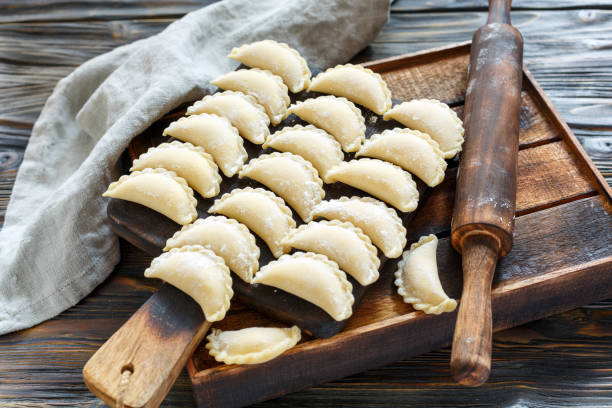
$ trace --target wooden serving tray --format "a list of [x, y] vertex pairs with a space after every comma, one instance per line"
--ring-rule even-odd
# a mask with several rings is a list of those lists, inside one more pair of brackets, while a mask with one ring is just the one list
[[[529, 72], [525, 69], [523, 81], [515, 243], [511, 253], [500, 261], [494, 280], [492, 300], [494, 330], [500, 330], [612, 296], [612, 192], [564, 121]], [[392, 283], [396, 262], [388, 262], [379, 279], [368, 291], [343, 331], [329, 339], [304, 339], [298, 346], [268, 363], [252, 366], [224, 365], [212, 360], [203, 344], [197, 348], [187, 365], [198, 405], [202, 407], [225, 407], [246, 405], [446, 346], [451, 343], [456, 313], [448, 313], [437, 316], [427, 315], [402, 302]], [[396, 99], [435, 98], [450, 104], [461, 115], [466, 85], [470, 43], [456, 45], [364, 64], [384, 77]], [[458, 299], [461, 291], [461, 257], [451, 248], [449, 238], [456, 169], [449, 169], [444, 183], [433, 190], [416, 215], [408, 232], [408, 243], [422, 235], [436, 232], [440, 240], [438, 251], [439, 272], [443, 286], [450, 295]], [[235, 303], [223, 321], [212, 326], [226, 330], [274, 323], [259, 313]]]
[[[500, 330], [612, 296], [612, 192], [576, 139], [529, 72], [525, 69], [523, 81], [515, 243], [512, 252], [500, 261], [495, 277], [492, 296], [494, 330]], [[301, 343], [281, 356], [265, 364], [245, 366], [219, 364], [210, 357], [202, 343], [187, 363], [198, 405], [202, 407], [226, 407], [246, 405], [446, 346], [451, 343], [456, 313], [426, 315], [403, 303], [392, 282], [397, 260], [386, 262], [379, 281], [368, 289], [343, 331], [328, 339], [314, 339], [305, 335]], [[467, 77], [470, 43], [456, 45], [364, 64], [383, 76], [396, 99], [435, 98], [452, 105], [461, 117]], [[446, 179], [424, 199], [408, 230], [408, 242], [415, 242], [421, 235], [436, 233], [440, 239], [438, 254], [440, 278], [448, 294], [459, 300], [461, 289], [460, 257], [452, 248], [448, 239], [454, 195], [456, 167], [451, 164]], [[225, 319], [212, 327], [228, 330], [258, 325], [279, 325], [267, 317], [237, 302], [233, 302]], [[132, 155], [147, 149], [166, 123], [162, 119], [130, 145]], [[149, 252], [159, 250], [159, 242], [143, 248], [142, 240], [135, 243], [132, 224], [128, 235], [115, 221], [115, 231]]]

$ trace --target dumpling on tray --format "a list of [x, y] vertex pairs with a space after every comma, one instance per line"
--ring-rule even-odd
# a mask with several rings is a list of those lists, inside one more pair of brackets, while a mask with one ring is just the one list
[[174, 172], [161, 168], [152, 169], [147, 168], [141, 171], [135, 171], [127, 175], [121, 176], [118, 181], [111, 183], [103, 196], [125, 200], [137, 203], [152, 209], [164, 215], [179, 224], [184, 225], [191, 223], [197, 216], [196, 207], [197, 203], [192, 190], [184, 179], [177, 176]]
[[278, 258], [284, 253], [288, 253], [290, 248], [281, 242], [290, 230], [296, 226], [291, 212], [282, 199], [271, 192], [263, 189], [247, 187], [243, 189], [235, 189], [216, 200], [209, 209], [209, 213], [226, 215], [226, 217], [233, 218], [245, 225], [252, 231], [265, 241], [273, 255]]
[[338, 265], [323, 255], [311, 253], [298, 252], [291, 255], [284, 255], [261, 268], [253, 280], [254, 284], [258, 283], [278, 288], [312, 303], [319, 307], [329, 314], [334, 320], [339, 321], [349, 318], [352, 314], [352, 306], [354, 302], [351, 283], [347, 279], [345, 273], [339, 269]]
[[326, 176], [328, 171], [333, 167], [341, 163], [344, 158], [340, 144], [329, 134], [323, 130], [311, 125], [304, 126], [300, 125], [296, 125], [292, 127], [285, 127], [268, 137], [262, 148], [272, 148], [284, 152], [289, 152], [300, 156], [312, 164], [317, 170], [323, 181], [326, 182]]
[[417, 208], [419, 195], [416, 184], [409, 173], [397, 166], [388, 162], [376, 159], [370, 159], [364, 158], [341, 163], [333, 168], [328, 172], [328, 178], [329, 182], [341, 182], [366, 192], [388, 203], [403, 212], [409, 212], [413, 211]]
[[345, 65], [338, 65], [319, 74], [313, 79], [307, 91], [315, 91], [329, 94], [344, 97], [353, 102], [363, 106], [380, 115], [386, 112], [392, 105], [391, 93], [382, 77], [371, 70], [358, 65], [347, 64]]
[[228, 57], [241, 62], [246, 66], [268, 70], [274, 74], [280, 76], [291, 92], [296, 93], [306, 89], [310, 84], [311, 73], [309, 69], [306, 61], [297, 51], [286, 44], [277, 42], [272, 40], [263, 40], [244, 45], [233, 49]]
[[210, 154], [225, 176], [230, 177], [237, 173], [247, 159], [247, 153], [243, 144], [243, 140], [239, 135], [238, 131], [226, 118], [213, 114], [202, 113], [199, 114], [181, 118], [171, 123], [163, 132], [163, 136], [171, 136], [194, 145], [203, 147], [205, 151]]
[[257, 270], [260, 251], [253, 236], [246, 226], [233, 219], [222, 216], [210, 216], [196, 220], [191, 224], [185, 226], [168, 239], [164, 251], [168, 251], [174, 248], [179, 248], [190, 245], [200, 245], [211, 250], [223, 259], [230, 269], [246, 282], [250, 283], [254, 274]]
[[430, 99], [420, 99], [404, 102], [395, 106], [384, 114], [384, 120], [393, 119], [412, 129], [418, 130], [427, 134], [439, 144], [440, 150], [443, 152], [445, 160], [451, 158], [461, 151], [464, 140], [463, 136], [464, 132], [463, 124], [454, 111], [447, 105], [439, 101]]
[[203, 197], [207, 198], [216, 196], [219, 192], [220, 188], [221, 178], [218, 172], [218, 168], [211, 155], [207, 153], [202, 147], [194, 146], [189, 143], [182, 143], [178, 141], [170, 143], [163, 143], [155, 147], [149, 148], [147, 152], [139, 156], [133, 163], [130, 171], [140, 171], [146, 168], [164, 168], [168, 170], [173, 171], [180, 177], [184, 178], [191, 187]]
[[238, 330], [228, 331], [222, 331], [218, 329], [213, 329], [211, 334], [207, 336], [208, 343], [206, 345], [210, 355], [218, 361], [228, 364], [256, 364], [266, 362], [280, 355], [297, 344], [301, 338], [301, 334], [300, 329], [296, 326], [289, 328], [263, 327], [251, 327]]
[[333, 200], [323, 201], [314, 208], [312, 214], [313, 218], [321, 217], [331, 220], [336, 220], [349, 222], [362, 230], [381, 251], [389, 258], [398, 258], [406, 245], [406, 230], [395, 210], [387, 206], [382, 202], [370, 197], [355, 197], [343, 197]]
[[145, 270], [144, 275], [149, 278], [159, 278], [169, 283], [192, 297], [201, 306], [207, 321], [212, 322], [222, 320], [230, 306], [230, 300], [233, 296], [232, 283], [229, 270], [221, 257], [217, 256], [214, 252], [199, 245], [190, 245], [179, 248], [175, 248], [164, 253], [153, 260], [149, 268]]
[[333, 96], [320, 96], [322, 97], [313, 98], [302, 101], [290, 106], [286, 114], [295, 114], [303, 120], [310, 123], [315, 126], [326, 131], [338, 141], [345, 152], [354, 152], [358, 150], [365, 139], [365, 130], [366, 132], [365, 120], [360, 110], [351, 102], [346, 99]]
[[403, 298], [404, 302], [412, 304], [415, 309], [423, 311], [428, 314], [437, 314], [454, 311], [457, 305], [455, 300], [448, 297], [441, 285], [438, 274], [436, 253], [438, 242], [437, 237], [433, 234], [421, 237], [417, 243], [412, 244], [409, 250], [405, 252], [395, 274], [395, 283], [398, 288], [398, 292]]
[[227, 91], [208, 95], [196, 102], [187, 109], [187, 115], [195, 115], [203, 113], [214, 114], [226, 118], [238, 131], [241, 136], [246, 139], [255, 144], [260, 144], [264, 142], [269, 135], [269, 130], [270, 120], [266, 113], [265, 109], [261, 106], [253, 96], [245, 94], [241, 92]]
[[225, 74], [210, 82], [214, 85], [225, 90], [239, 91], [253, 96], [265, 109], [273, 125], [279, 124], [285, 115], [290, 102], [287, 87], [279, 76], [275, 75], [269, 71], [255, 68], [249, 69], [242, 69]]
[[300, 156], [290, 153], [283, 153], [275, 152], [270, 154], [262, 155], [250, 161], [239, 173], [240, 178], [247, 177], [257, 181], [270, 189], [286, 201], [298, 214], [306, 222], [310, 221], [312, 208], [324, 198], [325, 193], [322, 187], [322, 182], [318, 175], [317, 170], [307, 161]]

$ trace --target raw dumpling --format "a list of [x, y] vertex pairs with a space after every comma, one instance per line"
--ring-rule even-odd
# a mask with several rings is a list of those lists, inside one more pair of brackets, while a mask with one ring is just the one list
[[242, 138], [239, 136], [238, 131], [226, 118], [213, 114], [201, 113], [203, 114], [194, 115], [187, 117], [183, 117], [178, 120], [171, 123], [163, 132], [163, 136], [171, 136], [192, 144], [203, 147], [206, 152], [210, 153], [216, 163], [222, 171], [228, 177], [232, 177], [242, 166], [247, 158], [247, 153], [244, 148]]
[[448, 297], [441, 286], [438, 274], [436, 255], [438, 241], [436, 236], [432, 234], [420, 238], [418, 242], [411, 245], [410, 250], [406, 251], [398, 265], [398, 269], [395, 273], [395, 283], [398, 288], [398, 292], [403, 298], [404, 302], [412, 304], [415, 309], [423, 311], [428, 314], [438, 314], [455, 310], [457, 304], [455, 300]]
[[323, 130], [311, 125], [306, 126], [298, 125], [291, 127], [285, 127], [271, 135], [262, 146], [264, 149], [270, 147], [280, 151], [293, 153], [302, 157], [314, 166], [325, 183], [327, 171], [336, 165], [341, 163], [344, 158], [340, 144], [330, 135]]
[[445, 159], [451, 158], [461, 151], [463, 141], [464, 129], [461, 121], [458, 117], [456, 113], [445, 104], [437, 100], [425, 99], [420, 99], [402, 103], [397, 105], [385, 113], [383, 118], [386, 120], [393, 119], [411, 128], [426, 133], [439, 144], [439, 148], [443, 153]]
[[403, 225], [395, 210], [388, 207], [382, 202], [369, 197], [356, 197], [346, 197], [322, 202], [313, 208], [312, 214], [313, 218], [322, 217], [328, 219], [349, 222], [362, 230], [381, 251], [389, 258], [398, 258], [406, 245], [406, 230]]
[[272, 124], [276, 125], [282, 120], [286, 113], [290, 102], [287, 87], [279, 76], [272, 74], [270, 71], [254, 68], [250, 69], [242, 69], [230, 72], [212, 81], [212, 84], [222, 89], [227, 90], [239, 91], [253, 96], [265, 109], [270, 119]]
[[361, 230], [350, 223], [335, 220], [331, 221], [310, 222], [290, 232], [283, 242], [294, 248], [327, 256], [331, 260], [337, 263], [341, 269], [353, 277], [362, 285], [368, 285], [378, 280], [380, 263], [376, 248], [372, 245], [370, 240]]
[[259, 266], [258, 261], [260, 253], [254, 237], [244, 225], [235, 220], [220, 216], [209, 216], [203, 219], [198, 219], [193, 223], [185, 226], [168, 239], [164, 251], [189, 245], [200, 245], [211, 250], [225, 261], [226, 265], [244, 281], [250, 283]]
[[393, 163], [412, 173], [425, 182], [428, 186], [433, 187], [439, 184], [443, 181], [447, 164], [443, 157], [443, 153], [438, 149], [438, 144], [427, 135], [416, 130], [396, 128], [392, 130], [386, 130], [379, 134], [374, 135], [363, 144], [355, 157], [364, 156], [372, 157]]
[[207, 198], [216, 196], [219, 193], [221, 178], [218, 172], [218, 168], [213, 159], [202, 147], [194, 146], [189, 143], [182, 143], [178, 141], [170, 143], [164, 143], [150, 149], [145, 153], [139, 156], [133, 163], [130, 171], [142, 170], [146, 168], [163, 168], [173, 171], [180, 177], [184, 178], [191, 187], [203, 197]]
[[103, 196], [112, 197], [137, 203], [150, 208], [164, 215], [179, 224], [184, 225], [191, 223], [197, 216], [196, 206], [198, 201], [194, 198], [192, 189], [188, 187], [187, 182], [173, 172], [162, 168], [152, 169], [148, 168], [141, 171], [135, 171], [127, 175], [121, 176], [118, 181], [111, 183]]
[[417, 207], [419, 194], [415, 183], [410, 174], [399, 167], [390, 163], [381, 160], [364, 158], [343, 163], [331, 169], [328, 173], [328, 178], [330, 182], [341, 182], [364, 191], [388, 203], [403, 212], [409, 212], [414, 211]]
[[351, 101], [363, 106], [378, 114], [382, 114], [391, 108], [392, 102], [391, 97], [391, 93], [381, 76], [369, 69], [357, 65], [348, 64], [344, 65], [338, 65], [319, 74], [313, 79], [308, 91], [315, 91], [345, 97]]
[[311, 209], [324, 198], [325, 193], [322, 187], [322, 182], [318, 176], [316, 169], [308, 162], [301, 157], [290, 153], [275, 153], [263, 155], [250, 161], [239, 173], [239, 178], [248, 177], [266, 186], [286, 201], [298, 214], [306, 222], [311, 221]]
[[263, 40], [232, 49], [231, 53], [228, 57], [239, 61], [245, 65], [251, 67], [265, 69], [281, 77], [291, 92], [296, 93], [306, 89], [310, 84], [311, 73], [305, 60], [295, 49], [291, 48], [286, 44], [270, 40]]
[[291, 211], [285, 204], [283, 200], [269, 191], [259, 188], [255, 189], [249, 187], [242, 189], [235, 189], [215, 201], [208, 211], [212, 213], [218, 213], [237, 220], [246, 226], [265, 241], [272, 253], [277, 258], [283, 254], [288, 252], [290, 248], [282, 243], [283, 239], [291, 229], [295, 228], [296, 224], [292, 217]]
[[164, 253], [153, 260], [150, 267], [145, 270], [144, 275], [148, 278], [157, 278], [162, 279], [192, 297], [201, 306], [207, 321], [212, 322], [222, 320], [230, 306], [230, 300], [233, 295], [230, 272], [223, 259], [210, 250], [198, 245], [192, 245], [174, 249]]
[[187, 115], [192, 115], [204, 113], [213, 114], [224, 117], [236, 128], [241, 136], [253, 143], [260, 144], [264, 142], [269, 135], [269, 128], [270, 120], [264, 108], [258, 104], [255, 98], [242, 92], [226, 91], [205, 96], [202, 100], [196, 102], [187, 109]]
[[285, 255], [261, 268], [254, 278], [253, 283], [260, 283], [278, 288], [312, 303], [324, 310], [336, 321], [345, 320], [351, 316], [354, 299], [352, 292], [352, 286], [346, 277], [345, 273], [339, 269], [337, 264], [323, 255], [308, 253], [298, 252], [291, 255]]
[[207, 336], [208, 343], [206, 345], [210, 355], [214, 357], [217, 361], [229, 364], [254, 364], [267, 362], [283, 353], [297, 344], [301, 338], [301, 334], [300, 329], [296, 326], [289, 328], [257, 327], [253, 327], [232, 331], [222, 331], [218, 329], [213, 329], [211, 334]]
[[354, 152], [358, 150], [365, 139], [365, 130], [366, 132], [365, 120], [359, 109], [351, 102], [344, 98], [340, 98], [332, 96], [322, 96], [320, 97], [308, 99], [290, 106], [287, 112], [289, 114], [293, 113], [305, 121], [325, 130], [339, 142], [345, 152]]

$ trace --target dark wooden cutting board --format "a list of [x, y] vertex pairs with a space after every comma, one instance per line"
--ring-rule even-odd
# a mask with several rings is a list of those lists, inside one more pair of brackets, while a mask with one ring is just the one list
[[[494, 330], [500, 330], [612, 296], [612, 200], [609, 188], [565, 123], [526, 69], [523, 82], [515, 243], [512, 252], [498, 264], [492, 294]], [[456, 314], [427, 315], [402, 302], [393, 285], [393, 273], [397, 262], [391, 261], [381, 270], [381, 278], [366, 293], [342, 332], [328, 339], [315, 339], [305, 336], [300, 344], [280, 357], [264, 364], [248, 366], [226, 365], [215, 362], [201, 344], [187, 364], [199, 405], [204, 407], [245, 405], [445, 346], [451, 342]], [[389, 85], [396, 99], [435, 98], [451, 104], [461, 117], [470, 47], [469, 43], [368, 63], [368, 67], [380, 73]], [[444, 182], [425, 199], [408, 229], [408, 243], [427, 233], [436, 233], [440, 239], [438, 251], [439, 271], [443, 286], [452, 297], [459, 298], [461, 288], [460, 257], [452, 250], [448, 238], [456, 172], [451, 166]], [[234, 302], [226, 318], [212, 327], [228, 330], [257, 325], [272, 325], [274, 321], [239, 302]], [[141, 151], [151, 145], [167, 123], [156, 123], [132, 143], [131, 151]], [[143, 233], [149, 230], [145, 223], [139, 228]]]
[[[232, 274], [235, 298], [263, 313], [286, 324], [299, 326], [303, 332], [318, 338], [328, 338], [339, 332], [346, 325], [347, 320], [337, 322], [320, 308], [298, 297], [273, 287], [259, 284], [249, 284]], [[110, 199], [107, 212], [111, 227], [116, 233], [136, 246], [154, 256], [161, 254], [166, 242], [181, 226], [159, 213], [144, 206], [135, 203], [117, 199]], [[167, 115], [142, 134], [130, 145], [130, 160], [134, 159], [151, 147], [170, 140], [162, 136], [163, 128], [172, 121], [184, 115], [186, 108], [182, 106]], [[220, 192], [216, 197], [205, 199], [196, 193], [198, 218], [209, 217], [208, 210], [215, 200], [234, 189], [247, 187], [268, 189], [264, 185], [249, 179], [240, 179], [237, 175], [231, 178], [223, 177]], [[381, 116], [363, 107], [359, 107], [365, 119], [366, 131], [366, 139], [385, 130], [405, 126], [393, 120], [384, 121]], [[370, 196], [364, 192], [341, 183], [323, 184], [325, 192], [325, 200], [335, 199], [344, 196]], [[260, 252], [259, 264], [260, 268], [275, 259], [261, 237], [255, 236]], [[273, 153], [274, 149], [265, 149], [244, 139], [244, 145], [250, 160], [263, 154]], [[353, 287], [354, 302], [353, 309], [358, 306], [367, 289], [350, 276], [346, 275]], [[309, 125], [295, 115], [291, 115], [277, 125], [270, 128], [270, 132], [299, 124]], [[292, 103], [323, 95], [318, 92], [290, 94]], [[420, 203], [424, 200], [431, 189], [414, 176], [420, 196]], [[415, 213], [398, 213], [404, 225], [407, 229]], [[200, 313], [196, 304], [185, 302], [194, 306], [184, 312], [196, 316]], [[378, 253], [381, 271], [388, 260], [379, 249]], [[294, 219], [299, 227], [304, 222], [293, 212]], [[345, 153], [345, 161], [354, 159], [354, 153]], [[316, 75], [320, 70], [311, 68], [312, 74]], [[394, 104], [401, 101], [393, 100]], [[178, 294], [179, 297], [188, 295]]]

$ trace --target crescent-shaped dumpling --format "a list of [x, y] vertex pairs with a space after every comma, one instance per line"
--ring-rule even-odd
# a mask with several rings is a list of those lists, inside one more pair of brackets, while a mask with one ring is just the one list
[[204, 113], [181, 118], [171, 123], [163, 132], [163, 136], [171, 136], [186, 142], [203, 147], [205, 151], [209, 153], [222, 171], [225, 176], [230, 177], [237, 173], [247, 159], [247, 153], [243, 145], [243, 140], [239, 135], [238, 130], [225, 118], [217, 115]]
[[406, 251], [398, 265], [398, 269], [395, 273], [395, 283], [398, 288], [398, 292], [403, 298], [404, 302], [412, 304], [415, 309], [423, 311], [428, 314], [438, 314], [455, 310], [457, 304], [455, 300], [448, 297], [441, 286], [438, 274], [436, 254], [438, 241], [436, 236], [432, 234], [420, 238], [418, 242], [411, 245], [410, 250]]
[[382, 77], [371, 70], [357, 65], [347, 64], [345, 65], [338, 65], [319, 74], [313, 79], [308, 89], [309, 92], [314, 91], [345, 97], [351, 101], [363, 106], [378, 114], [382, 114], [391, 108], [392, 102], [391, 97], [391, 93]]
[[365, 120], [360, 110], [351, 102], [346, 99], [332, 96], [320, 96], [322, 97], [313, 98], [302, 101], [290, 106], [287, 112], [289, 114], [293, 113], [303, 120], [312, 124], [326, 131], [338, 141], [345, 152], [354, 152], [358, 150], [365, 139], [365, 130], [366, 132]]
[[291, 229], [295, 228], [296, 224], [292, 217], [291, 210], [287, 207], [282, 199], [271, 192], [260, 188], [255, 189], [249, 187], [242, 189], [235, 189], [215, 201], [208, 211], [212, 213], [218, 213], [237, 220], [243, 224], [265, 241], [272, 253], [277, 258], [283, 254], [289, 252], [289, 247], [281, 243], [283, 239]]
[[286, 127], [270, 135], [262, 147], [266, 148], [270, 147], [280, 151], [293, 153], [302, 157], [314, 166], [325, 183], [327, 171], [336, 165], [341, 163], [344, 158], [340, 144], [330, 135], [323, 130], [311, 125], [304, 126], [300, 125], [296, 125], [292, 127]]
[[287, 87], [279, 76], [273, 74], [269, 71], [255, 68], [249, 69], [242, 69], [230, 72], [212, 81], [212, 84], [222, 89], [227, 90], [239, 91], [252, 96], [264, 107], [270, 119], [272, 124], [276, 125], [282, 120], [286, 113], [290, 102]]
[[192, 190], [184, 179], [178, 176], [173, 172], [162, 168], [152, 169], [148, 168], [141, 171], [135, 171], [127, 175], [122, 176], [115, 182], [111, 183], [103, 196], [111, 197], [137, 203], [150, 208], [164, 215], [179, 224], [184, 225], [191, 223], [197, 216], [196, 207], [197, 203]]
[[439, 184], [443, 181], [447, 164], [443, 157], [443, 153], [439, 150], [438, 145], [429, 135], [415, 130], [395, 128], [391, 130], [386, 130], [379, 134], [375, 134], [363, 144], [360, 150], [356, 153], [355, 157], [366, 156], [379, 159], [393, 163], [412, 173], [425, 182], [428, 186], [433, 187]]
[[180, 177], [184, 178], [191, 187], [203, 197], [207, 198], [216, 196], [219, 192], [220, 188], [221, 178], [218, 172], [218, 168], [213, 159], [201, 146], [194, 146], [190, 143], [182, 143], [178, 141], [170, 143], [163, 143], [155, 147], [149, 148], [147, 152], [139, 156], [133, 163], [130, 171], [142, 170], [146, 168], [163, 168], [173, 171]]
[[362, 158], [357, 160], [352, 160], [348, 162], [344, 162], [328, 171], [328, 180], [331, 182], [341, 182], [366, 192], [388, 203], [403, 212], [409, 212], [414, 211], [417, 207], [419, 194], [415, 183], [410, 174], [399, 167], [395, 165], [382, 160]]
[[378, 257], [376, 248], [372, 245], [369, 237], [351, 223], [334, 220], [335, 221], [322, 221], [305, 224], [290, 232], [283, 242], [294, 248], [327, 256], [331, 260], [337, 263], [341, 269], [353, 277], [362, 285], [368, 285], [376, 281], [379, 276], [380, 261]]
[[383, 118], [386, 120], [393, 119], [408, 127], [426, 133], [439, 144], [439, 148], [443, 153], [445, 159], [451, 158], [461, 151], [463, 141], [464, 129], [461, 121], [453, 110], [447, 105], [436, 100], [426, 99], [420, 99], [402, 103], [395, 106], [384, 114]]
[[352, 286], [346, 277], [345, 273], [339, 269], [337, 264], [323, 255], [308, 253], [298, 252], [291, 255], [285, 255], [261, 268], [253, 280], [253, 284], [258, 283], [278, 288], [314, 304], [329, 314], [334, 320], [339, 321], [349, 318], [352, 314], [352, 306], [354, 302], [352, 291]]
[[244, 281], [250, 283], [254, 274], [257, 270], [260, 252], [254, 237], [244, 225], [235, 220], [220, 216], [209, 216], [203, 219], [198, 219], [193, 223], [185, 226], [168, 239], [164, 251], [189, 245], [200, 245], [211, 250], [225, 261], [226, 265]]
[[362, 230], [381, 251], [389, 258], [398, 258], [406, 245], [406, 230], [395, 210], [388, 207], [382, 202], [370, 197], [359, 197], [355, 196], [350, 198], [344, 197], [335, 200], [323, 201], [312, 210], [312, 217], [322, 217], [328, 219], [349, 222]]
[[324, 198], [325, 193], [322, 187], [322, 182], [318, 175], [317, 170], [307, 161], [295, 154], [274, 152], [270, 154], [263, 155], [251, 161], [243, 167], [239, 174], [239, 178], [248, 177], [266, 186], [286, 201], [298, 214], [306, 222], [311, 221], [311, 209]]
[[268, 70], [281, 77], [291, 92], [296, 93], [306, 89], [310, 84], [311, 73], [309, 69], [306, 61], [295, 49], [291, 48], [286, 44], [270, 40], [263, 40], [232, 49], [228, 57], [239, 61], [245, 65], [250, 67]]
[[213, 329], [211, 334], [207, 336], [208, 343], [206, 345], [210, 355], [214, 357], [217, 361], [229, 364], [255, 364], [267, 362], [283, 353], [297, 344], [301, 338], [301, 334], [300, 329], [296, 326], [289, 328], [259, 327], [253, 327], [232, 331], [222, 331], [218, 329]]
[[241, 92], [225, 91], [206, 96], [201, 100], [197, 101], [187, 109], [187, 115], [192, 115], [204, 113], [213, 114], [224, 117], [236, 128], [241, 136], [255, 144], [260, 144], [264, 142], [269, 135], [269, 130], [270, 120], [263, 106], [259, 105], [254, 97], [245, 94]]
[[230, 300], [233, 295], [230, 272], [223, 259], [210, 250], [198, 245], [193, 245], [174, 249], [164, 253], [153, 260], [149, 268], [145, 270], [144, 275], [148, 278], [159, 278], [169, 283], [192, 297], [201, 306], [207, 321], [212, 322], [222, 320], [230, 306]]

